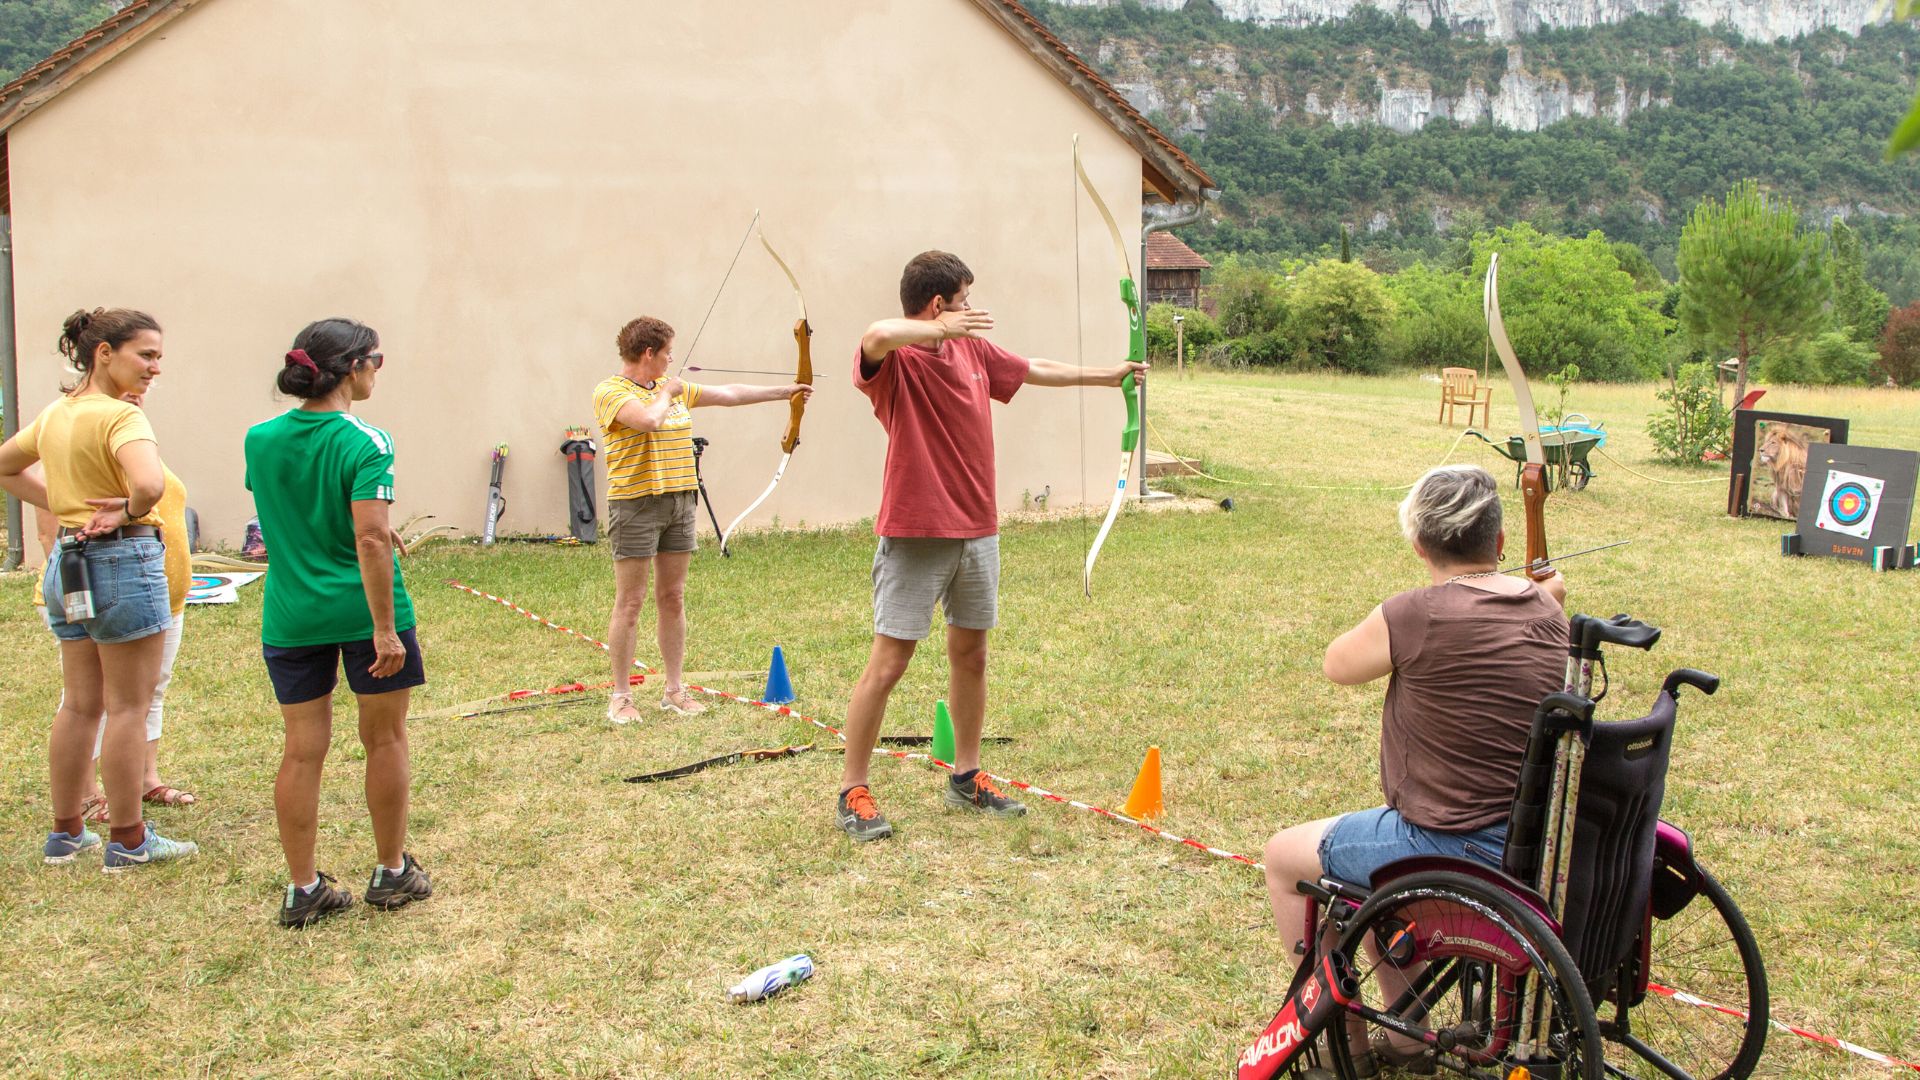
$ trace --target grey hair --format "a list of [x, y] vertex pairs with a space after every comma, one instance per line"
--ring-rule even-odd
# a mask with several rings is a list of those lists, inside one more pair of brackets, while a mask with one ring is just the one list
[[1421, 476], [1399, 507], [1399, 520], [1404, 536], [1421, 547], [1436, 562], [1453, 564], [1497, 559], [1497, 545], [1502, 526], [1502, 510], [1496, 481], [1488, 471], [1477, 465], [1461, 464], [1435, 467]]

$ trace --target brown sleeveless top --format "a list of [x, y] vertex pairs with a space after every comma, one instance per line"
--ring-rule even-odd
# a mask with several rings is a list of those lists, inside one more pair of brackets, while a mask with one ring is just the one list
[[1438, 831], [1465, 832], [1504, 822], [1509, 813], [1534, 711], [1544, 696], [1563, 688], [1569, 622], [1559, 604], [1538, 587], [1508, 596], [1457, 583], [1411, 590], [1392, 597], [1381, 606], [1389, 630], [1392, 671], [1383, 712], [1380, 759], [1381, 784], [1387, 804], [1413, 824]]

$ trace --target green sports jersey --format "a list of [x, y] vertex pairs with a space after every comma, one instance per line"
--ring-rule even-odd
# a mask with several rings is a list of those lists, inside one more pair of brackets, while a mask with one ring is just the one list
[[[351, 502], [374, 499], [393, 501], [394, 450], [391, 436], [345, 412], [318, 412], [296, 409], [250, 428], [245, 437], [246, 486], [252, 492], [270, 559], [265, 588], [262, 640], [267, 646], [294, 647], [370, 640], [374, 627], [360, 577]], [[415, 627], [416, 619], [402, 579], [396, 552], [393, 586], [396, 633]]]

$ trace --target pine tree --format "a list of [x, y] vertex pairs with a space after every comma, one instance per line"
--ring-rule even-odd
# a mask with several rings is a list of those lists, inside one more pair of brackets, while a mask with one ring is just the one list
[[1843, 219], [1835, 218], [1830, 230], [1830, 238], [1834, 284], [1834, 323], [1855, 342], [1871, 345], [1878, 341], [1891, 308], [1889, 298], [1866, 280], [1864, 255], [1859, 239]]
[[1700, 202], [1683, 229], [1677, 256], [1681, 290], [1679, 314], [1683, 328], [1712, 347], [1732, 349], [1737, 362], [1736, 401], [1745, 395], [1750, 357], [1767, 346], [1816, 333], [1826, 324], [1834, 287], [1822, 232], [1799, 232], [1797, 215], [1790, 201], [1769, 199], [1750, 179], [1734, 186], [1723, 204], [1709, 198]]

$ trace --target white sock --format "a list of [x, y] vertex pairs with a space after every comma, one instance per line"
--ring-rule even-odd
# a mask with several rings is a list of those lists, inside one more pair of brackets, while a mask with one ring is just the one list
[[395, 876], [403, 875], [405, 871], [405, 857], [401, 861], [403, 865], [399, 867], [382, 867]]
[[317, 874], [315, 878], [310, 884], [299, 887], [302, 893], [310, 895], [315, 892], [321, 883]]

